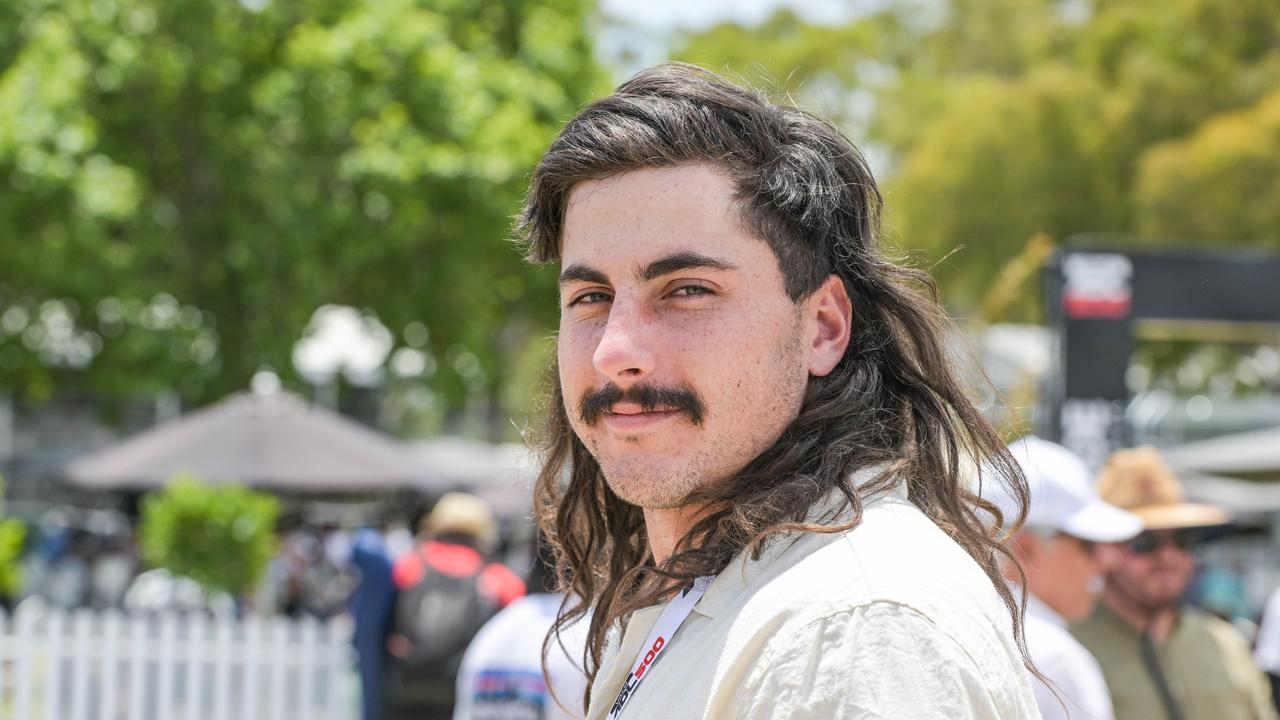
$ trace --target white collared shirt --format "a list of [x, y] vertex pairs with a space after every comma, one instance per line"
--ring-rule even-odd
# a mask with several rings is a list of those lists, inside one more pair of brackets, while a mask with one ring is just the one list
[[[621, 720], [771, 720], [778, 717], [793, 720], [977, 720], [1038, 718], [1029, 678], [1012, 637], [1011, 621], [989, 579], [969, 555], [906, 499], [903, 486], [866, 501], [862, 523], [842, 533], [804, 533], [768, 545], [758, 562], [740, 554], [712, 583], [621, 714]], [[635, 612], [621, 640], [612, 635], [593, 689], [588, 719], [603, 720], [628, 674], [638, 650], [663, 608], [656, 606]]]
[[[1094, 656], [1069, 633], [1065, 620], [1046, 604], [1029, 593], [1025, 618], [1025, 636], [1028, 649], [1034, 662], [1041, 672], [1053, 682], [1062, 696], [1062, 703], [1045, 684], [1037, 679], [1033, 680], [1033, 689], [1037, 703], [1045, 720], [1113, 720], [1113, 710], [1107, 685], [1099, 665]], [[1015, 595], [1021, 590], [1014, 586]]]
[[1270, 674], [1280, 674], [1280, 587], [1270, 595], [1265, 608], [1255, 643], [1254, 659], [1261, 669]]

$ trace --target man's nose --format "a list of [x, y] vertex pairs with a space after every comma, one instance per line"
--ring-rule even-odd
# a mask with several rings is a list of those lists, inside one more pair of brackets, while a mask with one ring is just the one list
[[653, 347], [652, 328], [642, 309], [635, 304], [620, 298], [615, 298], [603, 333], [593, 356], [593, 364], [597, 371], [613, 382], [632, 383], [642, 380], [654, 371], [656, 363]]

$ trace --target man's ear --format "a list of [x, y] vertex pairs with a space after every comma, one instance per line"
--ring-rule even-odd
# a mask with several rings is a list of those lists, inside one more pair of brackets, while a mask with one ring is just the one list
[[811, 376], [826, 376], [833, 370], [844, 355], [850, 341], [853, 318], [853, 310], [851, 300], [841, 279], [833, 273], [805, 302], [806, 325], [809, 329], [807, 350], [809, 355], [808, 370]]

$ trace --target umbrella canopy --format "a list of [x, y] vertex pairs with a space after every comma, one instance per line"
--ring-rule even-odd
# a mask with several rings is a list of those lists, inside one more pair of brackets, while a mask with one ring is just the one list
[[466, 490], [486, 500], [497, 515], [504, 517], [528, 516], [532, 509], [532, 488], [538, 473], [539, 463], [530, 450], [519, 444], [493, 444], [454, 437], [439, 438], [411, 443], [407, 449], [422, 469], [419, 487], [429, 494], [437, 495], [449, 490]]
[[345, 492], [414, 487], [422, 473], [397, 442], [327, 409], [317, 407], [294, 395], [278, 392], [262, 394], [242, 393], [143, 432], [104, 450], [75, 460], [65, 468], [70, 482], [92, 488], [145, 489], [163, 486], [177, 473], [188, 472], [208, 482], [238, 482], [254, 487], [303, 492]]
[[1180, 477], [1188, 497], [1198, 502], [1214, 504], [1226, 509], [1236, 524], [1270, 526], [1271, 518], [1280, 513], [1280, 484], [1275, 483], [1247, 481], [1199, 474], [1194, 471], [1180, 471]]
[[1280, 480], [1280, 427], [1227, 435], [1174, 447], [1163, 451], [1166, 460], [1176, 468], [1196, 471], [1200, 473], [1254, 480]]

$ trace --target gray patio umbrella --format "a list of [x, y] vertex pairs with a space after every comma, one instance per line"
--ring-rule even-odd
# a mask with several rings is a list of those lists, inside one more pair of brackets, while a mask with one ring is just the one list
[[493, 444], [454, 437], [440, 437], [408, 443], [406, 449], [422, 470], [420, 488], [427, 494], [437, 495], [449, 490], [466, 490], [486, 500], [496, 514], [502, 517], [528, 517], [532, 511], [532, 488], [538, 473], [538, 461], [529, 449], [517, 443]]
[[1169, 448], [1163, 451], [1166, 460], [1177, 468], [1193, 470], [1202, 473], [1251, 480], [1280, 480], [1280, 426], [1265, 429], [1226, 435]]
[[1260, 430], [1231, 434], [1194, 442], [1161, 450], [1165, 458], [1183, 481], [1189, 496], [1198, 501], [1211, 502], [1227, 508], [1238, 523], [1269, 523], [1271, 518], [1280, 512], [1280, 458], [1280, 427]]
[[217, 403], [141, 433], [104, 450], [73, 461], [65, 468], [69, 481], [90, 488], [147, 489], [163, 486], [177, 473], [189, 472], [210, 483], [234, 481], [255, 487], [300, 492], [344, 492], [413, 487], [420, 481], [421, 471], [399, 443], [334, 412], [313, 405], [295, 395], [280, 392], [265, 394], [243, 393], [230, 396]]

